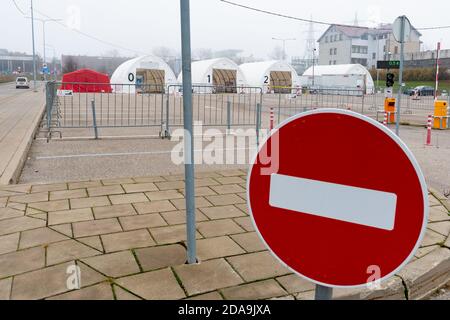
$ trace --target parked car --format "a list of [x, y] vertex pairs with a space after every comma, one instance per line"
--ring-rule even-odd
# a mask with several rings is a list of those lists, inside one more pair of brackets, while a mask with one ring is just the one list
[[419, 86], [414, 89], [414, 94], [418, 93], [416, 94], [419, 96], [434, 96], [435, 90], [434, 88], [427, 86]]
[[16, 80], [16, 89], [23, 88], [25, 88], [29, 89], [30, 87], [30, 85], [28, 79], [25, 77], [17, 77]]

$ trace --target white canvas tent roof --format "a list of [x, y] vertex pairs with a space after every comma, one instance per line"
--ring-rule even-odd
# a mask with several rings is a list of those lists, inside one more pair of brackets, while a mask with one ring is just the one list
[[300, 80], [296, 71], [291, 65], [285, 62], [276, 60], [269, 61], [257, 62], [251, 63], [247, 63], [240, 65], [240, 67], [247, 81], [248, 86], [260, 87], [264, 86], [265, 78], [266, 76], [270, 77], [270, 73], [273, 71], [280, 71], [291, 72], [292, 76], [292, 86], [295, 87], [300, 85]]
[[[122, 64], [116, 69], [111, 78], [111, 83], [114, 90], [120, 91], [123, 86], [118, 86], [115, 88], [114, 84], [136, 84], [136, 69], [148, 69], [163, 70], [165, 73], [165, 85], [174, 84], [178, 84], [177, 79], [174, 73], [170, 67], [165, 61], [158, 57], [151, 55], [146, 56], [141, 56], [127, 61]], [[131, 89], [130, 93], [134, 93], [135, 86], [131, 86], [125, 89], [128, 93], [129, 89]], [[129, 76], [133, 73], [133, 77]]]

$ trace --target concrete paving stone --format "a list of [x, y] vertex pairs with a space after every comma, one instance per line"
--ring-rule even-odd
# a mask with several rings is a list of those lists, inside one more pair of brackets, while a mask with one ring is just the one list
[[31, 189], [31, 193], [51, 192], [52, 191], [62, 191], [67, 190], [68, 187], [66, 183], [59, 183], [55, 184], [47, 184], [37, 185], [33, 185]]
[[245, 180], [238, 176], [234, 176], [236, 177], [221, 177], [215, 178], [219, 183], [223, 185], [234, 184], [241, 184], [245, 183]]
[[285, 296], [274, 298], [269, 299], [269, 300], [280, 301], [295, 301], [295, 297], [290, 295], [286, 296]]
[[406, 284], [408, 290], [409, 300], [421, 299], [433, 293], [437, 287], [441, 287], [450, 281], [450, 275], [448, 271], [450, 268], [450, 251], [446, 248], [440, 248], [417, 260], [409, 264], [398, 274]]
[[63, 234], [71, 238], [73, 237], [73, 233], [72, 226], [71, 224], [64, 224], [62, 225], [57, 225], [49, 227], [51, 228], [51, 229]]
[[129, 216], [137, 215], [137, 213], [133, 206], [130, 204], [123, 204], [121, 205], [105, 206], [93, 208], [95, 219], [104, 219]]
[[9, 208], [0, 208], [0, 221], [13, 218], [16, 218], [23, 217], [25, 212], [17, 210]]
[[217, 237], [227, 235], [231, 235], [245, 232], [245, 230], [243, 229], [231, 219], [226, 219], [224, 220], [219, 220], [203, 222], [198, 223], [197, 228], [200, 233], [206, 238], [213, 237]]
[[184, 293], [171, 270], [169, 268], [161, 270], [145, 273], [125, 278], [122, 278], [116, 281], [119, 285], [139, 296], [147, 300], [170, 300], [181, 299], [185, 297]]
[[441, 200], [447, 200], [448, 198], [446, 197], [439, 191], [434, 188], [430, 187], [428, 187], [429, 191], [436, 199]]
[[139, 249], [135, 250], [136, 256], [144, 272], [149, 271], [175, 266], [184, 264], [186, 261], [186, 248], [179, 244], [170, 245], [155, 247]]
[[9, 201], [12, 202], [24, 204], [25, 204], [48, 201], [49, 199], [49, 193], [47, 192], [42, 192], [40, 193], [28, 194], [16, 196], [9, 197]]
[[166, 191], [148, 192], [146, 194], [148, 198], [152, 201], [171, 200], [184, 198], [184, 197], [179, 191], [175, 190], [170, 190]]
[[135, 203], [134, 206], [139, 215], [146, 214], [155, 213], [168, 212], [173, 211], [178, 209], [168, 200], [164, 200], [162, 201], [153, 201], [149, 202]]
[[429, 218], [430, 222], [435, 222], [450, 221], [450, 217], [447, 211], [444, 207], [434, 207], [430, 208], [430, 214]]
[[117, 278], [138, 273], [140, 272], [139, 268], [133, 255], [130, 251], [117, 252], [119, 253], [106, 254], [102, 255], [81, 260], [81, 261], [89, 266], [105, 275], [110, 277]]
[[[179, 211], [174, 211], [161, 213], [161, 215], [166, 222], [170, 225], [174, 225], [185, 224], [186, 222], [186, 212], [185, 210], [181, 210]], [[208, 219], [200, 210], [196, 210], [196, 221], [198, 222], [207, 221]]]
[[19, 210], [24, 212], [26, 210], [27, 206], [27, 204], [21, 203], [19, 203], [9, 202], [7, 205], [8, 208]]
[[0, 197], [0, 208], [5, 208], [7, 204], [8, 198], [6, 197]]
[[72, 262], [35, 271], [17, 276], [14, 278], [11, 296], [11, 300], [35, 300], [42, 299], [69, 291], [67, 283], [70, 274], [67, 273], [68, 269], [74, 263]]
[[187, 299], [185, 300], [191, 300], [208, 301], [218, 301], [223, 300], [223, 298], [220, 294], [219, 292], [215, 291], [210, 293], [198, 295]]
[[435, 232], [431, 230], [427, 230], [423, 241], [422, 242], [421, 247], [425, 247], [439, 244], [445, 242], [446, 238], [446, 237]]
[[0, 256], [0, 278], [4, 278], [15, 275], [31, 271], [45, 267], [45, 249], [41, 247], [36, 248], [30, 249], [15, 252], [3, 255]]
[[132, 193], [134, 194], [115, 195], [109, 196], [110, 200], [113, 205], [126, 204], [139, 203], [143, 202], [147, 202], [149, 201], [147, 197], [146, 197], [144, 193]]
[[46, 213], [41, 213], [43, 214], [38, 214], [28, 215], [33, 218], [42, 220], [46, 222], [47, 222], [48, 218]]
[[[196, 187], [195, 190], [195, 195], [198, 197], [202, 197], [206, 196], [217, 195], [211, 188], [207, 187]], [[180, 189], [179, 192], [184, 195], [185, 195], [185, 191], [184, 189]]]
[[212, 260], [202, 263], [194, 265], [182, 265], [173, 268], [181, 281], [189, 296], [210, 292], [219, 289], [236, 286], [244, 282], [239, 276], [224, 259], [220, 259], [216, 260]]
[[77, 262], [77, 266], [79, 267], [80, 273], [80, 288], [88, 287], [89, 286], [100, 283], [101, 283], [108, 279], [103, 275], [85, 264], [81, 262]]
[[295, 274], [291, 274], [291, 275], [284, 276], [276, 278], [276, 280], [288, 293], [293, 294], [310, 291], [315, 289], [315, 285], [311, 282], [306, 280], [299, 276]]
[[307, 292], [303, 292], [296, 295], [295, 294], [295, 299], [298, 300], [305, 300], [309, 301], [314, 300], [315, 296], [315, 292], [313, 291], [309, 291]]
[[55, 296], [46, 300], [69, 300], [73, 301], [77, 300], [82, 301], [91, 300], [95, 301], [96, 300], [105, 301], [110, 300], [114, 300], [114, 297], [112, 289], [111, 284], [107, 283], [103, 283], [89, 287], [78, 290], [73, 291], [60, 295]]
[[89, 247], [77, 241], [73, 240], [68, 240], [66, 241], [50, 244], [47, 249], [47, 264], [48, 266], [79, 259], [84, 258], [95, 256], [102, 254], [102, 252]]
[[100, 197], [91, 197], [87, 198], [71, 199], [70, 201], [71, 209], [76, 209], [91, 208], [108, 206], [111, 204], [107, 196], [102, 196]]
[[[244, 200], [247, 201], [247, 193], [245, 192], [243, 193], [238, 193], [236, 194]], [[246, 212], [248, 211], [247, 206], [245, 203], [245, 205], [245, 210], [242, 210]], [[243, 204], [239, 204], [241, 205], [236, 205], [240, 208], [242, 206], [244, 206]]]
[[162, 191], [173, 190], [177, 189], [181, 189], [185, 187], [185, 185], [184, 181], [170, 181], [168, 182], [161, 182], [155, 183], [159, 190]]
[[115, 294], [116, 300], [129, 301], [138, 300], [142, 300], [142, 299], [136, 296], [116, 285], [113, 285], [114, 290]]
[[428, 226], [428, 229], [432, 230], [446, 237], [448, 237], [450, 233], [450, 221], [445, 221], [447, 222], [430, 223]]
[[415, 255], [416, 258], [418, 259], [422, 258], [428, 254], [432, 252], [440, 247], [439, 245], [436, 245], [432, 246], [425, 247], [418, 249]]
[[28, 217], [24, 217], [12, 218], [13, 219], [4, 220], [0, 221], [0, 236], [14, 233], [19, 232], [35, 229], [46, 226], [46, 222], [41, 220]]
[[133, 184], [124, 184], [121, 186], [125, 189], [126, 193], [130, 193], [147, 192], [158, 191], [158, 189], [154, 183], [137, 183]]
[[73, 225], [73, 231], [75, 238], [79, 238], [100, 235], [121, 232], [122, 229], [117, 219], [108, 219], [92, 221], [83, 222], [75, 223]]
[[6, 279], [0, 280], [0, 301], [10, 300], [10, 297], [12, 285], [12, 278], [8, 278]]
[[22, 193], [7, 191], [1, 191], [0, 189], [0, 197], [3, 198], [8, 198], [6, 197], [21, 195]]
[[433, 195], [429, 195], [429, 202], [431, 207], [433, 206], [437, 206], [441, 205], [440, 201], [437, 200]]
[[41, 228], [22, 232], [20, 242], [19, 250], [30, 248], [38, 246], [46, 246], [52, 243], [58, 242], [69, 239], [68, 237], [46, 227]]
[[[153, 237], [157, 243], [161, 245], [178, 243], [186, 241], [186, 225], [178, 225], [176, 226], [172, 226], [157, 228], [151, 228], [150, 230]], [[202, 238], [200, 234], [196, 232], [197, 239]]]
[[141, 215], [137, 216], [123, 217], [119, 218], [120, 223], [125, 231], [137, 230], [144, 228], [153, 228], [158, 227], [167, 226], [167, 224], [162, 217], [158, 214], [149, 214], [147, 215]]
[[155, 244], [154, 240], [152, 239], [148, 230], [144, 229], [142, 230], [132, 231], [106, 235], [101, 236], [104, 248], [106, 253], [108, 253], [132, 249], [154, 246]]
[[103, 184], [99, 181], [86, 181], [84, 182], [74, 182], [68, 183], [68, 188], [69, 190], [82, 189], [90, 188], [101, 187], [102, 185]]
[[110, 179], [102, 180], [102, 184], [105, 186], [120, 185], [125, 184], [129, 184], [134, 183], [133, 179], [129, 178], [119, 178], [117, 179]]
[[233, 177], [240, 176], [240, 177], [248, 175], [247, 174], [247, 173], [243, 171], [239, 170], [228, 170], [226, 171], [222, 171], [216, 172], [219, 174], [224, 177]]
[[105, 252], [104, 251], [103, 245], [100, 239], [100, 236], [94, 236], [92, 237], [80, 238], [76, 240], [78, 241], [101, 252]]
[[135, 181], [133, 182], [138, 183], [150, 183], [161, 182], [165, 182], [166, 180], [162, 177], [137, 177], [132, 179]]
[[4, 236], [0, 236], [0, 255], [6, 254], [9, 253], [14, 252], [17, 250], [19, 242], [20, 234], [21, 233], [17, 233], [13, 234]]
[[25, 214], [25, 215], [30, 216], [38, 214], [46, 213], [43, 211], [39, 211], [41, 210], [34, 209], [30, 207], [27, 207]]
[[273, 298], [287, 295], [287, 293], [274, 279], [248, 284], [243, 285], [222, 290], [222, 293], [227, 300], [260, 300]]
[[255, 253], [233, 257], [227, 258], [227, 259], [236, 271], [247, 281], [254, 281], [278, 277], [284, 275], [291, 273], [290, 271], [283, 266], [268, 252], [262, 252], [258, 253]]
[[267, 250], [267, 249], [256, 232], [252, 232], [248, 233], [241, 234], [235, 235], [233, 235], [230, 237], [249, 253]]
[[398, 276], [394, 276], [387, 280], [382, 282], [379, 288], [371, 289], [367, 288], [362, 290], [359, 295], [361, 300], [406, 300], [405, 289], [402, 279]]
[[221, 195], [232, 194], [236, 194], [240, 193], [245, 192], [245, 189], [235, 184], [231, 184], [227, 185], [213, 186], [210, 188], [213, 189], [217, 194]]
[[161, 177], [165, 180], [164, 181], [170, 182], [179, 181], [184, 181], [185, 177], [184, 174], [180, 174], [178, 175], [173, 175], [163, 176]]
[[114, 185], [110, 186], [96, 187], [88, 188], [87, 190], [90, 197], [106, 196], [111, 195], [117, 195], [124, 194], [125, 192], [121, 186], [122, 185]]
[[[236, 204], [235, 206], [247, 215], [249, 215], [249, 212], [247, 203], [243, 204]], [[242, 198], [245, 200], [246, 202], [246, 196]]]
[[86, 208], [84, 209], [79, 209], [63, 211], [56, 212], [52, 212], [48, 214], [48, 226], [63, 224], [94, 220], [94, 216], [91, 208]]
[[228, 194], [228, 195], [208, 196], [205, 198], [215, 206], [225, 206], [246, 203], [243, 199], [238, 196], [234, 194]]
[[32, 186], [27, 184], [20, 184], [18, 185], [10, 185], [0, 186], [1, 190], [5, 191], [9, 191], [21, 193], [30, 193], [32, 188]]
[[197, 243], [197, 255], [200, 261], [204, 261], [209, 260], [226, 257], [233, 256], [246, 253], [241, 247], [240, 247], [232, 240], [228, 237], [221, 237], [219, 238], [213, 238], [198, 240]]
[[216, 207], [200, 208], [201, 212], [205, 214], [209, 219], [214, 220], [232, 218], [247, 216], [244, 213], [234, 206], [214, 206]]
[[[195, 206], [198, 210], [198, 208], [203, 208], [212, 207], [212, 204], [203, 197], [196, 197], [195, 200]], [[186, 210], [186, 200], [184, 199], [177, 199], [175, 200], [171, 200], [171, 203], [179, 210]]]
[[195, 175], [197, 179], [210, 178], [218, 178], [223, 177], [217, 173], [213, 171], [199, 171], [201, 172], [196, 171]]
[[[217, 181], [211, 178], [199, 178], [195, 179], [195, 186], [198, 187], [208, 187], [217, 186], [221, 184]], [[183, 187], [184, 189], [184, 186]]]
[[450, 249], [450, 237], [448, 237], [444, 245], [446, 247]]
[[49, 212], [60, 211], [68, 210], [70, 209], [69, 202], [68, 200], [58, 200], [56, 201], [49, 201], [37, 203], [29, 204], [28, 207], [31, 208], [45, 212]]
[[50, 192], [50, 200], [59, 200], [76, 199], [83, 198], [87, 197], [87, 194], [86, 189], [78, 189], [74, 190], [56, 191]]

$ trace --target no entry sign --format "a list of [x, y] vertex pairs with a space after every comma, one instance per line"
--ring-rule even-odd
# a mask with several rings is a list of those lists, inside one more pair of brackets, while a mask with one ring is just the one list
[[348, 111], [326, 109], [306, 113], [293, 117], [280, 125], [261, 148], [250, 169], [247, 188], [249, 209], [258, 233], [274, 255], [294, 272], [320, 285], [332, 287], [357, 287], [393, 276], [413, 257], [425, 234], [428, 216], [428, 192], [424, 177], [416, 160], [405, 144], [388, 129], [370, 118]]

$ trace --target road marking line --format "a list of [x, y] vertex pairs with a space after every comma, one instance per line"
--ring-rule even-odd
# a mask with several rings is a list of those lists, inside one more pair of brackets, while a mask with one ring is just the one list
[[318, 181], [277, 174], [271, 175], [270, 192], [270, 205], [273, 207], [336, 220], [375, 228], [390, 231], [394, 230], [397, 201], [397, 196], [396, 194]]

